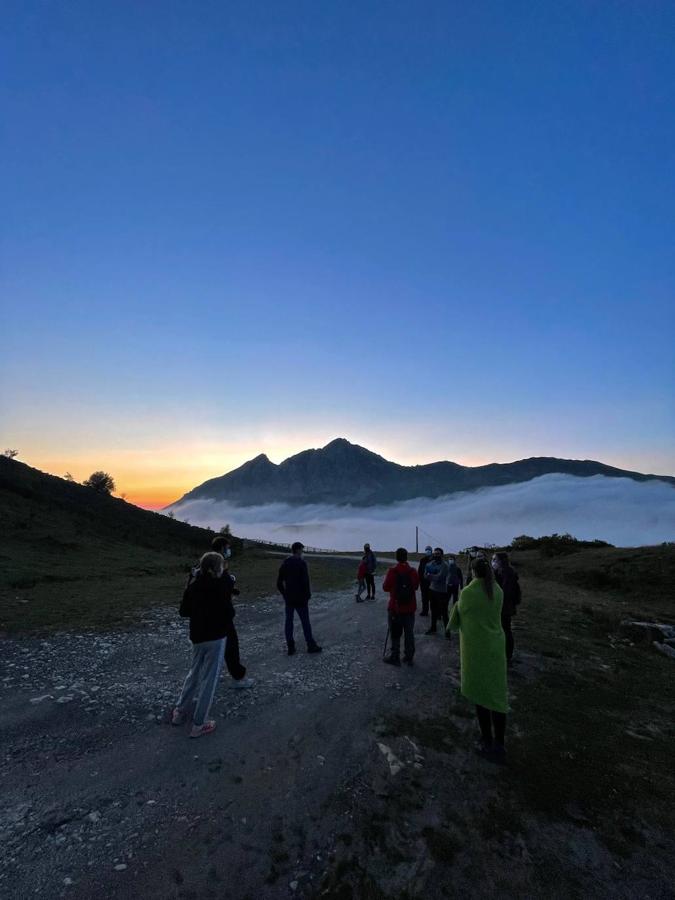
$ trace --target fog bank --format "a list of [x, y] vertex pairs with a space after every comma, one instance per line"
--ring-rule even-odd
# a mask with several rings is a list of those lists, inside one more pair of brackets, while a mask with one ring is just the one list
[[430, 543], [454, 550], [475, 544], [507, 544], [518, 534], [539, 535], [568, 532], [581, 539], [601, 539], [620, 546], [653, 544], [675, 539], [675, 487], [656, 481], [644, 482], [601, 476], [583, 478], [553, 473], [523, 483], [454, 494], [433, 500], [421, 498], [384, 506], [363, 508], [326, 505], [290, 506], [286, 504], [272, 504], [253, 507], [237, 507], [225, 502], [194, 500], [172, 507], [177, 518], [218, 530], [228, 522], [235, 535], [287, 543], [301, 539], [306, 545], [341, 550], [354, 550], [368, 540], [375, 547], [389, 549], [402, 545], [414, 550], [415, 526], [420, 526], [420, 546]]

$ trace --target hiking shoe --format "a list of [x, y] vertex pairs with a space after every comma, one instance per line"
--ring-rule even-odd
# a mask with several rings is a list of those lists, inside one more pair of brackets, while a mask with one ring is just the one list
[[384, 663], [393, 665], [399, 667], [401, 666], [401, 662], [399, 658], [390, 655], [384, 658]]
[[207, 720], [201, 725], [194, 724], [190, 733], [190, 738], [197, 738], [212, 733], [216, 727], [216, 722], [213, 720]]
[[296, 648], [294, 643], [292, 644], [288, 644], [288, 656], [293, 656], [296, 652]]
[[506, 750], [503, 744], [499, 744], [495, 743], [492, 748], [492, 757], [495, 763], [503, 766], [506, 762]]
[[232, 687], [238, 689], [243, 689], [252, 688], [255, 684], [255, 679], [249, 677], [245, 677], [238, 680], [232, 680]]
[[321, 653], [323, 648], [317, 644], [316, 643], [307, 647], [307, 652], [311, 654]]
[[492, 758], [493, 754], [493, 745], [481, 739], [476, 742], [475, 749], [477, 754], [486, 758]]
[[185, 717], [181, 710], [174, 708], [172, 712], [171, 719], [171, 724], [175, 726], [179, 726], [185, 723]]

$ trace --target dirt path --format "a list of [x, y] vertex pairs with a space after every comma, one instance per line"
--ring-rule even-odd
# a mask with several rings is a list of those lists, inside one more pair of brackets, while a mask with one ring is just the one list
[[184, 675], [190, 652], [185, 623], [170, 609], [145, 618], [142, 630], [107, 634], [59, 635], [40, 641], [4, 641], [1, 673], [2, 699], [0, 846], [6, 863], [0, 871], [0, 894], [6, 897], [78, 897], [195, 896], [280, 897], [310, 888], [322, 867], [321, 853], [333, 836], [336, 821], [324, 811], [334, 795], [360, 770], [373, 742], [368, 727], [377, 706], [443, 668], [438, 652], [421, 652], [417, 669], [393, 670], [379, 661], [385, 630], [384, 600], [356, 605], [351, 594], [326, 594], [312, 598], [313, 630], [325, 647], [322, 655], [286, 657], [282, 633], [282, 609], [277, 599], [239, 606], [237, 618], [243, 657], [258, 684], [250, 691], [233, 691], [229, 677], [223, 679], [213, 708], [219, 727], [214, 735], [193, 742], [164, 721]]
[[[476, 758], [472, 746], [475, 728], [471, 709], [456, 703], [457, 645], [421, 634], [429, 620], [419, 619], [415, 667], [396, 669], [380, 662], [386, 624], [382, 593], [374, 603], [355, 604], [350, 592], [314, 596], [311, 608], [315, 635], [325, 648], [322, 655], [286, 657], [282, 631], [283, 610], [276, 598], [237, 607], [243, 658], [258, 681], [253, 690], [236, 691], [225, 676], [214, 704], [217, 732], [197, 741], [167, 724], [166, 716], [186, 671], [190, 652], [185, 624], [172, 609], [154, 611], [136, 631], [56, 636], [40, 641], [3, 641], [1, 666], [2, 730], [0, 737], [0, 896], [12, 900], [28, 898], [216, 898], [262, 900], [291, 897], [376, 898], [471, 896], [482, 897], [666, 897], [668, 882], [663, 873], [670, 847], [628, 865], [601, 846], [585, 820], [555, 825], [505, 804], [498, 791], [515, 775]], [[522, 651], [512, 682], [512, 700], [517, 706], [518, 684], [539, 678], [547, 661]], [[512, 747], [524, 738], [515, 723], [509, 728]]]

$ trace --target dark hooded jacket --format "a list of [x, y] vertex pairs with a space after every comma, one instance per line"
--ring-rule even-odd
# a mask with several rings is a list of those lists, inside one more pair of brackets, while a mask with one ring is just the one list
[[234, 581], [227, 572], [217, 578], [200, 572], [185, 590], [180, 607], [180, 616], [190, 618], [190, 640], [195, 644], [221, 639], [231, 634], [235, 613], [232, 601]]

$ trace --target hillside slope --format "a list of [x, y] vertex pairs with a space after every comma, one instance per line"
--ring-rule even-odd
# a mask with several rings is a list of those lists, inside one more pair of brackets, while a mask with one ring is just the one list
[[446, 461], [416, 466], [404, 466], [387, 460], [375, 453], [340, 438], [319, 449], [306, 450], [287, 459], [279, 465], [272, 463], [264, 453], [222, 476], [208, 480], [183, 496], [174, 506], [188, 500], [211, 499], [246, 506], [277, 502], [292, 504], [329, 504], [363, 506], [389, 503], [421, 497], [433, 498], [457, 492], [527, 481], [546, 474], [559, 473], [583, 477], [599, 475], [644, 481], [656, 479], [675, 485], [675, 478], [645, 474], [619, 469], [593, 460], [568, 460], [549, 457], [537, 457], [510, 463], [469, 467]]
[[103, 610], [102, 621], [116, 621], [122, 607], [141, 605], [158, 592], [169, 591], [170, 603], [176, 599], [175, 579], [182, 578], [185, 563], [196, 558], [208, 548], [215, 533], [134, 506], [122, 500], [41, 472], [15, 460], [0, 457], [0, 630], [23, 622], [28, 631], [37, 622], [58, 626], [58, 622], [92, 621], [87, 609], [93, 605]]
[[[150, 607], [177, 607], [184, 587], [186, 568], [210, 547], [214, 532], [141, 509], [123, 501], [39, 471], [17, 461], [0, 456], [0, 635], [87, 627], [104, 628], [137, 621]], [[254, 548], [243, 550], [240, 539], [232, 538], [234, 565], [243, 597], [253, 599], [274, 592], [279, 559]], [[328, 560], [312, 565], [317, 588], [341, 585], [353, 576], [353, 563], [342, 560]]]

